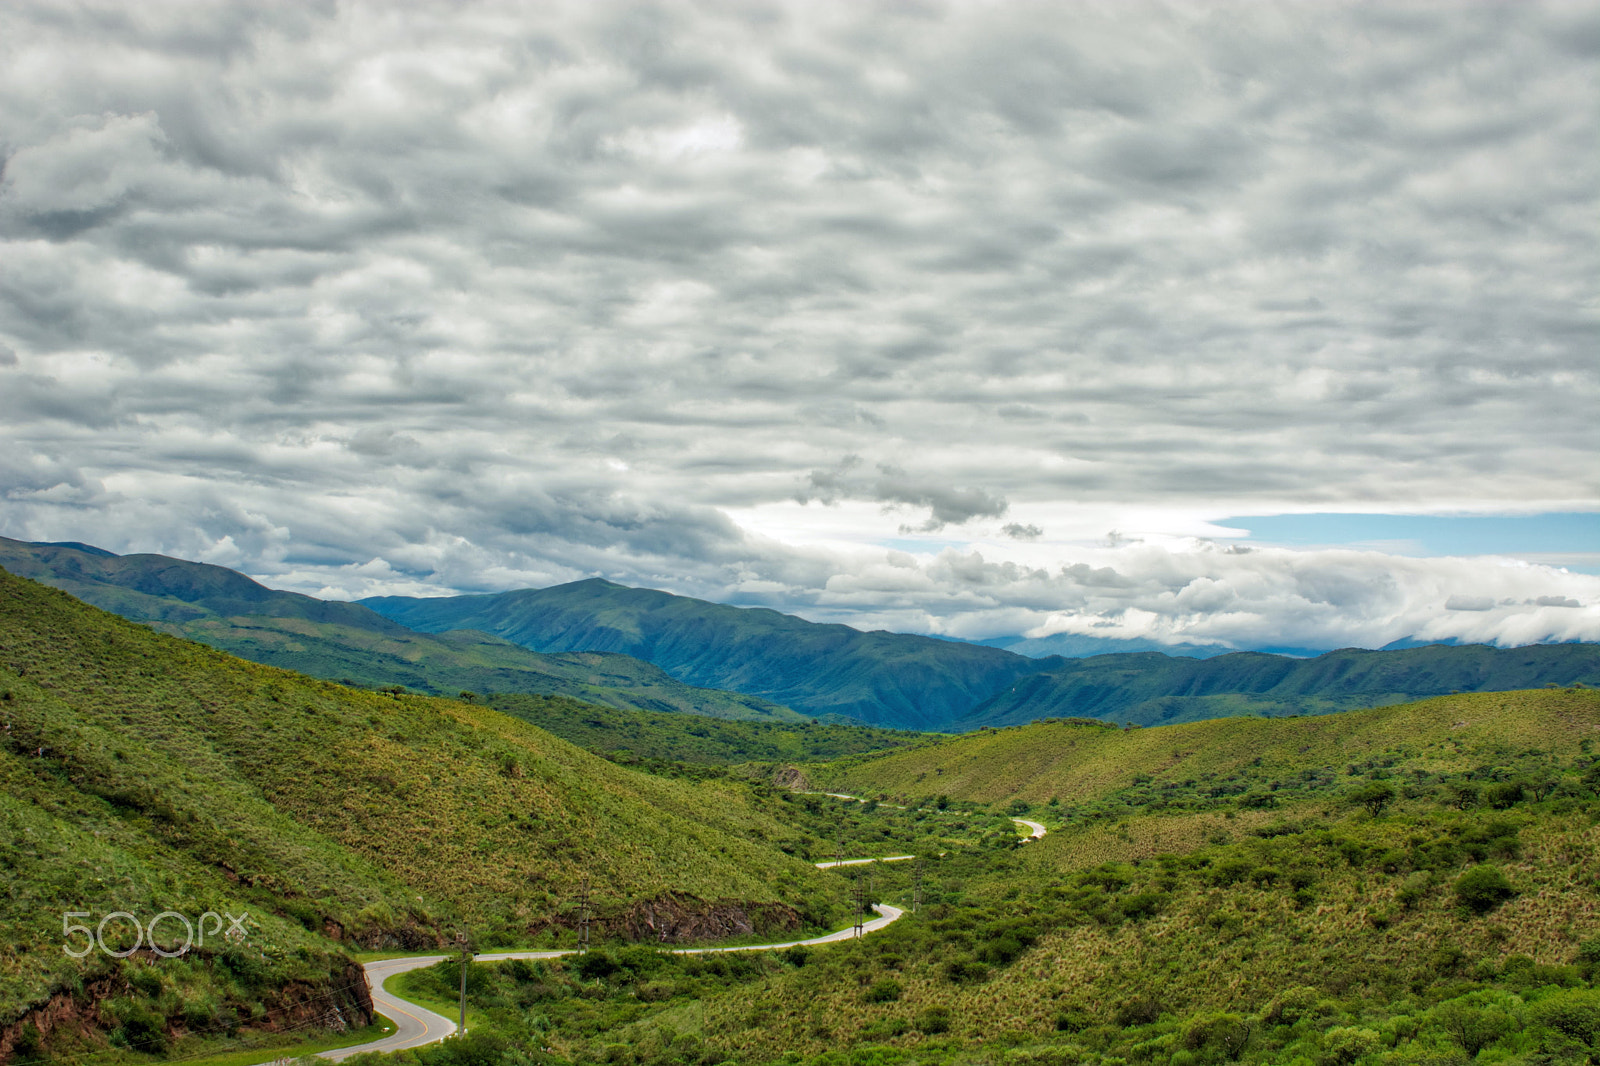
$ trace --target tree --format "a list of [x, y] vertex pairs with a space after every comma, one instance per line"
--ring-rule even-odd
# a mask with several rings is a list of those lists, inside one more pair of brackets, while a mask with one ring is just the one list
[[1478, 915], [1486, 913], [1517, 894], [1500, 870], [1492, 865], [1484, 864], [1467, 871], [1455, 882], [1455, 892], [1459, 902]]
[[1396, 793], [1391, 785], [1381, 781], [1372, 781], [1358, 789], [1351, 795], [1352, 801], [1366, 808], [1373, 817], [1377, 816], [1394, 801]]

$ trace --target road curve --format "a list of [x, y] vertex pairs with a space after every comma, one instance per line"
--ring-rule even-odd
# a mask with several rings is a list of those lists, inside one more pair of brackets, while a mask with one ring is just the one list
[[1038, 822], [1020, 818], [1011, 818], [1013, 822], [1026, 827], [1030, 830], [1030, 835], [1028, 839], [1041, 839], [1046, 835], [1047, 831], [1046, 827]]
[[[402, 973], [434, 964], [452, 956], [442, 954], [381, 960], [364, 964], [375, 1008], [396, 1023], [395, 1032], [374, 1042], [321, 1052], [318, 1057], [337, 1062], [357, 1054], [372, 1051], [390, 1052], [429, 1044], [445, 1039], [458, 1029], [454, 1021], [386, 991], [384, 982]], [[854, 926], [815, 938], [788, 942], [715, 948], [675, 949], [676, 954], [700, 954], [774, 950], [834, 943], [854, 938], [857, 934]], [[576, 953], [569, 950], [486, 953], [475, 956], [478, 961], [490, 962], [523, 959], [527, 960], [548, 959]], [[872, 904], [879, 917], [862, 924], [862, 934], [874, 932], [902, 917], [903, 910], [884, 903]], [[910, 861], [916, 857], [909, 854], [876, 858], [863, 858], [815, 863], [819, 869], [884, 862]], [[1047, 830], [1041, 823], [1013, 817], [1013, 821], [1030, 829], [1030, 840], [1045, 837]], [[836, 793], [819, 793], [837, 798], [861, 801], [858, 797]]]
[[817, 868], [822, 869], [836, 868], [836, 867], [868, 864], [876, 862], [886, 862], [908, 861], [914, 859], [914, 855], [897, 855], [880, 858], [863, 858], [823, 862], [819, 862], [815, 864]]
[[[376, 1041], [322, 1052], [317, 1056], [335, 1062], [357, 1054], [373, 1051], [389, 1052], [430, 1044], [444, 1039], [457, 1031], [456, 1023], [448, 1018], [398, 997], [384, 988], [384, 982], [402, 973], [434, 964], [454, 956], [441, 954], [374, 961], [364, 965], [375, 1009], [397, 1023], [395, 1032]], [[788, 942], [715, 948], [675, 949], [675, 954], [701, 954], [774, 950], [833, 943], [851, 939], [857, 935], [854, 926], [823, 936]], [[554, 958], [577, 953], [569, 950], [484, 953], [476, 956], [476, 961], [491, 962], [519, 959], [533, 960]], [[862, 934], [882, 929], [902, 916], [904, 910], [882, 903], [872, 905], [879, 916], [863, 924]]]

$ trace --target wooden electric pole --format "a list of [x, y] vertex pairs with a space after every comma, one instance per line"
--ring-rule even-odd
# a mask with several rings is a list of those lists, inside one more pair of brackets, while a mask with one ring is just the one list
[[582, 880], [580, 892], [578, 932], [578, 951], [581, 955], [587, 952], [590, 942], [590, 924], [591, 920], [590, 901], [590, 880], [586, 874]]
[[922, 901], [923, 858], [919, 855], [915, 860], [914, 867], [914, 882], [912, 902], [913, 913], [919, 911]]
[[466, 999], [467, 965], [475, 955], [465, 932], [458, 932], [456, 939], [460, 969], [459, 1000], [459, 1029], [461, 1033], [466, 1033]]

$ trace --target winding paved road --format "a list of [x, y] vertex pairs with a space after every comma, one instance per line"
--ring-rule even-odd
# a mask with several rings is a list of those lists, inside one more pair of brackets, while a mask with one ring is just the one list
[[[388, 1052], [425, 1045], [442, 1040], [456, 1031], [456, 1021], [398, 997], [384, 988], [384, 982], [402, 973], [434, 964], [454, 956], [441, 954], [375, 961], [364, 965], [375, 1008], [396, 1023], [395, 1032], [374, 1042], [322, 1052], [319, 1057], [336, 1062], [357, 1054], [372, 1051]], [[788, 942], [715, 948], [676, 949], [675, 954], [697, 954], [776, 950], [833, 943], [851, 939], [856, 935], [854, 926], [818, 937]], [[519, 959], [549, 959], [576, 953], [572, 950], [485, 953], [476, 956], [476, 961], [492, 962]], [[881, 929], [903, 916], [903, 909], [881, 903], [872, 905], [879, 916], [863, 924], [863, 935]]]
[[[322, 1052], [319, 1057], [336, 1062], [357, 1054], [372, 1051], [390, 1052], [424, 1045], [442, 1040], [457, 1030], [455, 1021], [389, 993], [384, 986], [385, 981], [402, 973], [434, 964], [452, 956], [440, 954], [374, 961], [364, 965], [375, 1009], [397, 1023], [395, 1032], [376, 1041]], [[676, 949], [675, 954], [692, 954], [775, 950], [832, 943], [851, 939], [857, 934], [853, 926], [824, 936], [790, 942], [715, 948]], [[572, 950], [487, 953], [476, 956], [477, 961], [491, 962], [518, 959], [532, 960], [549, 959], [576, 953]], [[863, 924], [863, 934], [883, 928], [902, 916], [903, 910], [884, 903], [872, 904], [879, 917]], [[815, 863], [820, 869], [883, 862], [909, 861], [915, 857], [910, 855], [896, 855], [879, 859], [865, 858]], [[1031, 830], [1029, 840], [1043, 838], [1048, 831], [1044, 825], [1027, 819], [1013, 818], [1014, 822]], [[834, 793], [822, 793], [839, 799], [860, 800], [856, 796]]]

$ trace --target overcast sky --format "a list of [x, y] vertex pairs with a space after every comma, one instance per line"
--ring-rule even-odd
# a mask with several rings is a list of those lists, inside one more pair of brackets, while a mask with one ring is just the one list
[[[1485, 640], [1600, 639], [1600, 430], [1600, 4], [1076, 3], [75, 4], [9, 0], [0, 15], [0, 534], [217, 561], [282, 587], [331, 596], [497, 590], [593, 576], [859, 625], [972, 637], [1065, 632], [1253, 645], [1374, 646], [1407, 635]], [[1227, 519], [1302, 514], [1556, 516], [1549, 536], [1460, 554], [1330, 524], [1328, 537], [1272, 538]]]

